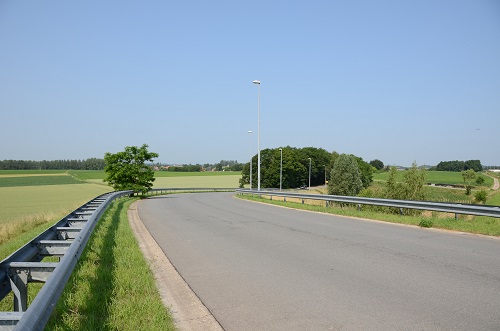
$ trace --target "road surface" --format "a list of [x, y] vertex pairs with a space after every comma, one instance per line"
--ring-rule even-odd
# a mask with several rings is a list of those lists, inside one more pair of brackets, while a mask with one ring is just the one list
[[227, 193], [204, 193], [172, 195], [143, 200], [138, 206], [140, 218], [177, 270], [221, 325], [228, 330], [500, 330], [500, 239], [405, 226], [299, 211], [240, 200]]

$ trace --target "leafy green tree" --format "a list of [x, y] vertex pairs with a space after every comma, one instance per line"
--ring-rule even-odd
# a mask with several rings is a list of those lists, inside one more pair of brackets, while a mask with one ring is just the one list
[[357, 161], [361, 176], [362, 183], [364, 188], [368, 188], [372, 182], [373, 181], [373, 177], [374, 167], [369, 164], [359, 157], [355, 157]]
[[396, 167], [394, 166], [393, 166], [389, 168], [389, 175], [386, 184], [385, 197], [389, 199], [403, 199], [404, 194], [403, 191], [403, 187], [401, 183], [398, 183], [397, 179], [398, 175], [398, 171]]
[[419, 169], [416, 163], [417, 162], [413, 162], [412, 167], [406, 170], [403, 175], [404, 189], [404, 200], [424, 200], [425, 197], [424, 186], [426, 182], [426, 172], [425, 168]]
[[465, 184], [466, 190], [466, 195], [470, 195], [471, 193], [472, 188], [472, 184], [474, 181], [476, 177], [475, 171], [472, 169], [467, 169], [469, 170], [462, 171], [462, 176]]
[[465, 170], [471, 169], [475, 171], [476, 172], [481, 172], [483, 169], [480, 160], [468, 160], [466, 161], [465, 162]]
[[378, 170], [382, 170], [384, 167], [384, 163], [381, 161], [377, 159], [370, 161], [369, 164], [374, 167], [374, 168]]
[[[415, 161], [410, 169], [405, 170], [402, 176], [402, 182], [398, 182], [399, 173], [396, 167], [392, 166], [389, 170], [389, 176], [386, 182], [385, 197], [389, 199], [406, 200], [425, 200], [425, 195], [424, 186], [426, 182], [426, 170], [423, 168], [419, 169]], [[406, 214], [418, 214], [419, 211], [407, 209], [403, 212]], [[398, 208], [389, 208], [394, 212], [399, 212]]]
[[336, 160], [333, 167], [328, 184], [328, 193], [335, 195], [356, 196], [361, 190], [363, 186], [357, 160], [354, 156], [345, 154], [340, 154]]
[[136, 193], [140, 192], [144, 193], [152, 188], [154, 180], [154, 171], [144, 163], [147, 161], [152, 162], [154, 158], [158, 157], [158, 154], [147, 150], [148, 145], [144, 144], [140, 147], [132, 146], [127, 146], [124, 151], [113, 154], [108, 152], [104, 158], [106, 164], [105, 169], [106, 176], [104, 180], [106, 182], [116, 190], [132, 190]]

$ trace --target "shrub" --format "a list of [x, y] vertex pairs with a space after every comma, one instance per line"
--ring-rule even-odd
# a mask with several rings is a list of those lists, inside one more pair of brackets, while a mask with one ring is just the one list
[[478, 177], [477, 177], [476, 181], [475, 181], [477, 185], [481, 185], [484, 184], [485, 180], [484, 177], [480, 176]]
[[476, 201], [479, 203], [480, 202], [481, 202], [486, 205], [487, 193], [485, 190], [481, 190], [481, 191], [476, 192], [474, 196]]
[[431, 220], [427, 219], [422, 219], [419, 224], [420, 227], [431, 228], [433, 226], [433, 222]]

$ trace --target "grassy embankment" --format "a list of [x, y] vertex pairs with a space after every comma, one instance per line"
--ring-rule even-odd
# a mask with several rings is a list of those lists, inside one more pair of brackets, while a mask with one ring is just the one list
[[45, 330], [175, 330], [172, 317], [162, 303], [154, 281], [154, 277], [143, 255], [129, 226], [127, 215], [127, 210], [133, 199], [121, 199], [113, 203], [97, 225], [91, 238], [68, 282], [66, 287]]
[[[255, 197], [247, 197], [248, 199], [258, 201], [294, 208], [340, 215], [385, 221], [389, 222], [414, 225], [419, 225], [422, 220], [432, 221], [432, 227], [472, 233], [496, 236], [500, 236], [500, 219], [489, 217], [476, 217], [460, 214], [457, 221], [454, 214], [425, 211], [417, 215], [407, 216], [402, 216], [398, 214], [382, 212], [380, 207], [375, 207], [363, 206], [360, 211], [354, 206], [347, 206], [331, 205], [327, 208], [324, 201], [305, 200], [303, 205], [299, 200], [287, 198], [287, 202], [283, 202], [283, 198], [275, 197], [270, 202], [269, 197], [264, 196], [261, 198]], [[464, 189], [454, 189], [432, 186], [425, 186], [426, 200], [444, 202], [473, 203], [473, 194], [466, 197]], [[463, 184], [463, 180], [460, 173], [440, 172], [428, 172], [427, 181], [431, 183], [450, 184]], [[485, 184], [480, 187], [476, 187], [475, 190], [484, 189], [488, 191], [488, 197], [487, 204], [494, 205], [500, 205], [500, 191], [493, 191], [485, 185], [493, 185], [493, 180], [485, 176]], [[374, 175], [374, 182], [370, 189], [377, 193], [381, 193], [384, 189], [385, 181], [388, 175], [384, 173]], [[326, 187], [319, 187], [305, 193], [313, 193], [326, 194]]]

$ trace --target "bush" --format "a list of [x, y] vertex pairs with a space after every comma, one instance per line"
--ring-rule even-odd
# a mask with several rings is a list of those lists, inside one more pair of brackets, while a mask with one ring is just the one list
[[476, 192], [474, 198], [475, 196], [475, 199], [478, 203], [481, 202], [484, 204], [486, 204], [487, 196], [487, 192], [485, 190], [481, 190], [481, 191]]
[[481, 185], [484, 184], [485, 180], [484, 177], [480, 176], [478, 177], [477, 177], [476, 181], [475, 181], [477, 185]]
[[433, 226], [433, 222], [430, 220], [426, 219], [422, 219], [419, 224], [420, 227], [431, 228]]

